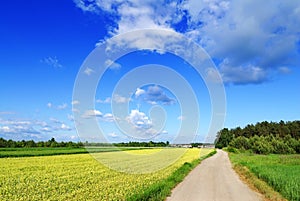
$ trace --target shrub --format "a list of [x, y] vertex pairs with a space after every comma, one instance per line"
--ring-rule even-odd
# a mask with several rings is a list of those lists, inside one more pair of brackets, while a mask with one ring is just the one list
[[248, 138], [247, 138], [243, 136], [238, 136], [240, 137], [235, 138], [230, 142], [230, 146], [234, 147], [234, 148], [246, 150], [250, 148], [251, 146]]
[[259, 154], [269, 154], [273, 152], [273, 148], [271, 144], [261, 139], [255, 142], [254, 143], [252, 147], [253, 152]]
[[278, 139], [273, 139], [271, 143], [273, 147], [273, 153], [280, 154], [291, 154], [295, 153], [294, 149], [284, 142], [282, 140]]

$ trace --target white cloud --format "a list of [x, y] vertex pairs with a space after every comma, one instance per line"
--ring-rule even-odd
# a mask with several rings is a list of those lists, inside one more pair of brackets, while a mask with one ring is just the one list
[[150, 104], [154, 105], [160, 103], [164, 104], [165, 105], [170, 105], [176, 103], [176, 100], [167, 96], [167, 95], [162, 88], [156, 85], [152, 86], [150, 86], [146, 89], [148, 90], [143, 92], [145, 92], [145, 95], [144, 100]]
[[0, 124], [15, 125], [31, 125], [32, 123], [32, 122], [24, 120], [6, 120], [0, 119]]
[[52, 136], [47, 136], [49, 133], [63, 131], [69, 131], [74, 130], [70, 126], [60, 120], [59, 120], [55, 118], [49, 118], [49, 122], [37, 120], [21, 120], [17, 119], [13, 120], [5, 120], [0, 118], [0, 134], [2, 133], [6, 138], [11, 139], [19, 140], [28, 139], [32, 139], [36, 140], [47, 139], [51, 137]]
[[68, 114], [67, 117], [70, 121], [74, 121], [75, 120], [73, 115]]
[[93, 5], [93, 1], [90, 1], [91, 3], [89, 3], [83, 0], [73, 0], [77, 7], [81, 9], [85, 12], [87, 11], [89, 12], [93, 12], [97, 13], [98, 11], [98, 9], [96, 5], [94, 3]]
[[107, 122], [113, 122], [115, 121], [115, 117], [110, 113], [106, 113], [104, 114], [98, 110], [87, 110], [82, 116], [82, 118], [86, 118], [86, 119], [90, 118], [97, 117], [98, 119], [99, 120]]
[[80, 110], [76, 108], [72, 108], [72, 112], [77, 113], [81, 112], [80, 111]]
[[111, 103], [111, 98], [109, 97], [105, 98], [104, 100], [98, 99], [97, 98], [96, 103], [106, 103], [104, 104], [109, 103]]
[[40, 129], [42, 130], [40, 131], [45, 132], [52, 132], [52, 130], [48, 127], [44, 127]]
[[222, 83], [223, 81], [222, 76], [221, 76], [219, 71], [217, 69], [213, 68], [207, 68], [205, 74], [206, 80], [210, 82], [218, 83]]
[[222, 76], [225, 83], [229, 83], [242, 84], [254, 83], [258, 84], [263, 82], [267, 80], [268, 79], [267, 74], [267, 72], [262, 68], [254, 66], [249, 66], [241, 67], [243, 66], [233, 68], [225, 65], [224, 66], [222, 65], [220, 69], [220, 72]]
[[16, 120], [6, 120], [0, 119], [0, 124], [1, 124], [0, 128], [0, 132], [4, 133], [5, 134], [11, 134], [24, 135], [39, 134], [40, 132], [36, 130], [36, 128], [34, 127], [39, 126], [30, 121]]
[[63, 67], [58, 60], [57, 57], [50, 57], [50, 56], [45, 58], [39, 61], [42, 63], [44, 63], [55, 68], [61, 68]]
[[0, 127], [0, 132], [9, 133], [7, 132], [12, 132], [13, 130], [8, 126], [4, 126]]
[[106, 60], [105, 63], [105, 65], [109, 67], [109, 69], [116, 70], [121, 68], [121, 65], [118, 63], [111, 60]]
[[70, 103], [73, 105], [77, 105], [81, 103], [77, 100], [74, 100]]
[[285, 66], [281, 67], [278, 69], [280, 73], [284, 74], [288, 74], [291, 73], [291, 69], [287, 67], [283, 67]]
[[128, 98], [123, 96], [122, 96], [118, 94], [114, 94], [113, 99], [114, 102], [119, 103], [127, 103], [131, 100], [129, 96]]
[[69, 130], [67, 131], [72, 130], [69, 126], [63, 123], [63, 125], [62, 123], [60, 127], [61, 129], [62, 130]]
[[[137, 33], [137, 35], [128, 36], [126, 40], [118, 41], [117, 44], [108, 44], [108, 50], [112, 51], [114, 48], [123, 47], [144, 49], [142, 48], [152, 47], [163, 52], [170, 50], [176, 39], [174, 32], [179, 32], [199, 43], [213, 58], [219, 61], [217, 65], [221, 72], [225, 81], [235, 84], [260, 83], [268, 80], [273, 73], [278, 71], [284, 73], [281, 69], [299, 66], [299, 50], [300, 46], [299, 39], [299, 29], [297, 25], [300, 18], [300, 5], [299, 1], [286, 1], [283, 3], [279, 0], [266, 1], [236, 0], [196, 0], [174, 1], [153, 0], [139, 1], [134, 0], [122, 1], [118, 0], [104, 1], [74, 0], [77, 6], [86, 12], [92, 12], [97, 13], [101, 10], [110, 15], [114, 21], [111, 25], [108, 30], [111, 36], [139, 29], [151, 28], [168, 30], [173, 32], [166, 32], [166, 36], [158, 37], [149, 33]], [[238, 72], [244, 71], [250, 74], [251, 80], [244, 76], [240, 78], [233, 76], [234, 68]], [[226, 67], [219, 66], [226, 61]]]
[[106, 115], [105, 113], [101, 119], [104, 121], [110, 122], [114, 122], [115, 120], [114, 116], [110, 113], [106, 113]]
[[50, 116], [49, 120], [54, 123], [59, 124], [60, 124], [62, 123], [63, 122], [55, 118], [51, 117]]
[[184, 116], [178, 116], [177, 119], [181, 121], [185, 120], [187, 118]]
[[50, 108], [52, 108], [58, 110], [63, 110], [67, 108], [68, 106], [68, 104], [64, 103], [60, 105], [55, 106], [53, 103], [49, 102], [48, 104], [47, 102], [47, 107]]
[[147, 130], [152, 128], [153, 125], [151, 120], [144, 114], [146, 113], [141, 112], [138, 110], [131, 110], [131, 111], [128, 117], [127, 116], [127, 121], [137, 129]]
[[70, 136], [71, 140], [75, 140], [78, 139], [78, 136], [72, 135]]
[[44, 127], [47, 127], [48, 125], [48, 123], [44, 121], [35, 121], [34, 123], [37, 125]]
[[119, 136], [114, 132], [110, 133], [107, 135], [114, 138]]
[[94, 70], [90, 68], [86, 68], [84, 71], [84, 74], [88, 75], [88, 76], [92, 74], [92, 73], [96, 73], [95, 72]]
[[84, 118], [101, 117], [103, 116], [102, 112], [101, 112], [98, 110], [87, 110], [87, 112], [86, 110], [82, 116]]
[[145, 94], [146, 91], [140, 88], [137, 88], [135, 94], [136, 99], [137, 98], [143, 94]]
[[65, 103], [61, 104], [63, 105], [58, 105], [57, 108], [59, 110], [63, 110], [67, 108], [69, 106]]

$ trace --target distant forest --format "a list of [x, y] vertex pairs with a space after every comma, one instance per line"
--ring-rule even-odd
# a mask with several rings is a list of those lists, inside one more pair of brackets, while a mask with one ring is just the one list
[[261, 154], [268, 154], [272, 153], [279, 154], [287, 154], [300, 153], [300, 121], [292, 121], [269, 122], [265, 121], [254, 124], [250, 124], [243, 128], [239, 127], [232, 129], [225, 128], [218, 132], [215, 144], [216, 148], [221, 148], [225, 147], [238, 149], [243, 150], [249, 150], [254, 153]]
[[6, 140], [2, 138], [0, 138], [0, 148], [22, 148], [43, 147], [64, 147], [77, 148], [86, 146], [89, 147], [93, 146], [104, 147], [114, 146], [121, 147], [164, 147], [169, 146], [169, 142], [155, 142], [151, 141], [147, 142], [131, 142], [111, 143], [103, 143], [87, 142], [81, 143], [83, 142], [71, 142], [73, 141], [65, 142], [58, 142], [53, 138], [47, 141], [42, 141], [36, 142], [32, 140], [28, 140], [16, 141], [9, 139], [11, 140]]
[[9, 139], [10, 140], [6, 140], [2, 138], [0, 138], [0, 148], [22, 148], [41, 147], [64, 147], [77, 148], [82, 147], [84, 146], [82, 142], [71, 142], [73, 141], [65, 142], [58, 142], [53, 138], [47, 141], [42, 141], [36, 142], [32, 140], [26, 140], [16, 141]]

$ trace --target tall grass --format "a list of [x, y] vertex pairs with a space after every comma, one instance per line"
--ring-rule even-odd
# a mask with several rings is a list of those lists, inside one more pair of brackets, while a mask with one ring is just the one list
[[233, 163], [245, 166], [259, 178], [268, 183], [272, 188], [278, 192], [287, 199], [293, 201], [300, 201], [300, 155], [256, 155], [244, 153], [237, 154], [231, 153], [230, 157]]

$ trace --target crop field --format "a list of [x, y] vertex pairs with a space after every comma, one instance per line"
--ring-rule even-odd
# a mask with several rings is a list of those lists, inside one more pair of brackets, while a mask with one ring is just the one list
[[243, 153], [239, 154], [235, 154], [231, 153], [230, 157], [233, 163], [241, 164], [241, 165], [245, 166], [259, 178], [265, 181], [283, 196], [287, 199], [293, 201], [300, 201], [300, 154], [286, 155], [256, 155]]
[[[127, 198], [134, 198], [135, 194], [139, 194], [154, 185], [166, 179], [185, 163], [194, 161], [199, 158], [212, 152], [212, 149], [166, 149], [166, 152], [161, 149], [132, 150], [122, 153], [127, 155], [120, 155], [121, 152], [106, 152], [90, 154], [80, 154], [12, 158], [0, 158], [0, 197], [2, 201], [9, 200], [127, 200]], [[175, 160], [172, 156], [185, 150], [183, 155]], [[170, 165], [164, 167], [160, 166], [161, 162], [169, 160]], [[114, 164], [109, 168], [101, 163]], [[140, 169], [144, 170], [149, 173], [135, 172]], [[124, 166], [121, 164], [125, 164], [125, 169], [120, 170], [119, 168]], [[131, 168], [132, 172], [128, 172], [126, 168]], [[158, 156], [159, 160], [152, 160]], [[148, 165], [151, 168], [147, 170]], [[131, 155], [136, 157], [128, 157]], [[125, 162], [128, 158], [129, 162]]]
[[74, 154], [92, 153], [103, 152], [108, 152], [124, 150], [126, 150], [145, 149], [146, 148], [138, 147], [119, 147], [121, 148], [115, 147], [96, 147], [78, 148], [74, 148], [58, 147], [52, 148], [44, 147], [38, 148], [34, 147], [36, 148], [0, 148], [0, 158], [11, 157], [19, 157], [40, 156], [49, 156], [53, 155]]

